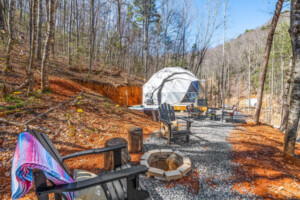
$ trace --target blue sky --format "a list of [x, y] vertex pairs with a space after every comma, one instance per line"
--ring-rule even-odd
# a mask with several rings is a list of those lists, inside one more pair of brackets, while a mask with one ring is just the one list
[[227, 30], [227, 35], [229, 40], [236, 37], [240, 34], [245, 32], [246, 29], [252, 29], [260, 26], [265, 23], [272, 18], [275, 7], [277, 0], [228, 0], [228, 15], [227, 15], [229, 19], [228, 24], [229, 28]]
[[[275, 7], [277, 0], [228, 0], [228, 4], [226, 14], [227, 19], [226, 38], [227, 41], [231, 39], [235, 38], [242, 34], [248, 29], [253, 29], [258, 27], [262, 25], [272, 18]], [[223, 43], [223, 25], [215, 36], [213, 46]], [[201, 3], [199, 3], [204, 1], [202, 0], [195, 0], [196, 5], [201, 9]], [[220, 14], [223, 15], [223, 6], [222, 8]], [[285, 6], [282, 11], [290, 7]], [[222, 2], [224, 0], [219, 0]]]

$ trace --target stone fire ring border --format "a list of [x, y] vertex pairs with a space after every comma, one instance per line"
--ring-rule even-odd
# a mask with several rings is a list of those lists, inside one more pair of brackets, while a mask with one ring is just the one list
[[[189, 172], [191, 171], [191, 162], [189, 158], [185, 156], [186, 155], [178, 151], [174, 151], [170, 149], [158, 149], [156, 150], [151, 150], [145, 153], [144, 154], [141, 158], [140, 164], [148, 167], [148, 176], [153, 176], [161, 180], [164, 180], [169, 181], [179, 179], [183, 177]], [[158, 155], [162, 156], [166, 156], [166, 158], [172, 154], [174, 153], [183, 159], [183, 164], [179, 166], [176, 170], [166, 171], [157, 168], [151, 167], [150, 168], [149, 161], [153, 157], [154, 157]]]

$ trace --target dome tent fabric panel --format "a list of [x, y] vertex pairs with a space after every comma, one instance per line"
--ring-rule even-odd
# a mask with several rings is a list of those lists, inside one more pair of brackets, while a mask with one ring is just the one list
[[199, 82], [198, 78], [191, 72], [180, 67], [169, 67], [161, 70], [156, 73], [150, 78], [148, 82], [144, 84], [143, 89], [143, 103], [148, 99], [153, 99], [154, 104], [158, 105], [163, 103], [167, 103], [172, 104], [181, 102], [184, 98], [189, 90], [189, 88], [193, 88], [193, 92], [199, 92], [198, 86], [199, 87], [197, 83]]

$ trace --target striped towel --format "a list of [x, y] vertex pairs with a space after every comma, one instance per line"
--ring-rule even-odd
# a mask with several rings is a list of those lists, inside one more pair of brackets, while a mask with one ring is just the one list
[[[24, 132], [19, 135], [15, 152], [12, 161], [12, 171], [11, 169], [12, 183], [11, 185], [12, 189], [12, 199], [17, 199], [21, 197], [27, 193], [31, 187], [33, 183], [33, 169], [38, 169], [42, 170], [46, 177], [56, 185], [59, 185], [73, 182], [73, 180], [62, 168], [52, 156], [51, 156], [34, 136], [27, 132]], [[69, 200], [74, 198], [73, 192], [69, 193], [64, 193]]]

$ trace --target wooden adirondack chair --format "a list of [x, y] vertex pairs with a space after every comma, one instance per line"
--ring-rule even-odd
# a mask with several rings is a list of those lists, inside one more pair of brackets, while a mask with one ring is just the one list
[[70, 176], [73, 177], [73, 174], [64, 162], [66, 160], [74, 157], [92, 154], [96, 154], [113, 151], [114, 161], [114, 168], [117, 170], [108, 173], [99, 175], [93, 178], [88, 179], [62, 185], [57, 185], [47, 186], [47, 179], [41, 170], [34, 170], [34, 177], [36, 193], [38, 200], [49, 200], [48, 194], [55, 193], [55, 200], [67, 199], [63, 193], [64, 192], [73, 192], [84, 189], [94, 187], [94, 186], [101, 185], [105, 193], [106, 198], [116, 200], [122, 199], [135, 200], [140, 200], [148, 198], [149, 194], [146, 190], [144, 186], [139, 180], [139, 175], [148, 171], [148, 168], [144, 165], [132, 167], [127, 164], [122, 166], [121, 161], [121, 149], [126, 148], [126, 144], [90, 150], [79, 152], [64, 156], [61, 156], [51, 141], [46, 134], [37, 132], [36, 130], [31, 130], [27, 129], [26, 131], [30, 133], [37, 138], [42, 145]]
[[223, 110], [222, 111], [222, 121], [223, 121], [225, 116], [229, 116], [231, 121], [233, 121], [234, 113], [236, 110], [236, 106], [233, 106], [232, 110], [227, 111]]
[[[171, 138], [175, 137], [186, 136], [186, 142], [189, 142], [189, 136], [191, 133], [190, 129], [192, 121], [188, 119], [177, 117], [175, 117], [175, 112], [174, 107], [169, 105], [170, 104], [163, 103], [165, 104], [160, 105], [158, 109], [159, 113], [160, 127], [162, 122], [164, 124], [168, 127], [168, 135], [167, 137], [168, 139], [168, 144], [170, 144]], [[187, 122], [186, 129], [187, 130], [172, 130], [172, 121], [174, 121], [177, 119], [181, 119]], [[160, 128], [161, 130], [161, 127]]]

